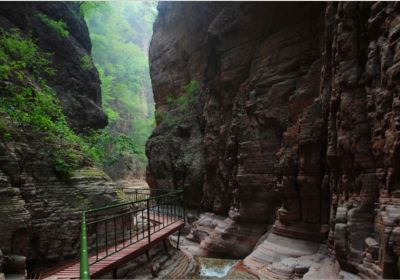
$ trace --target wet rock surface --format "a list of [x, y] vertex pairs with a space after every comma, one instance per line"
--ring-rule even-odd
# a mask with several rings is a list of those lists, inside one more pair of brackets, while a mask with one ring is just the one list
[[[400, 215], [398, 163], [398, 63], [399, 4], [386, 2], [294, 3], [253, 3], [237, 2], [214, 5], [203, 3], [162, 3], [159, 7], [159, 17], [156, 23], [150, 53], [151, 73], [158, 113], [168, 111], [167, 100], [168, 92], [182, 93], [181, 87], [191, 79], [201, 80], [202, 89], [197, 100], [199, 112], [194, 111], [190, 118], [168, 126], [161, 119], [147, 146], [149, 165], [147, 177], [150, 187], [184, 187], [192, 194], [190, 202], [227, 218], [207, 234], [209, 251], [234, 255], [233, 247], [223, 245], [240, 231], [246, 240], [248, 225], [262, 227], [260, 236], [273, 224], [272, 234], [314, 242], [322, 242], [329, 245], [342, 269], [366, 278], [399, 278], [399, 222]], [[179, 134], [174, 131], [182, 124], [191, 128], [190, 133]], [[286, 266], [292, 268], [290, 261], [277, 265], [276, 270], [285, 274]], [[245, 251], [250, 252], [256, 243], [249, 242]], [[302, 274], [304, 269], [300, 267], [292, 273]]]

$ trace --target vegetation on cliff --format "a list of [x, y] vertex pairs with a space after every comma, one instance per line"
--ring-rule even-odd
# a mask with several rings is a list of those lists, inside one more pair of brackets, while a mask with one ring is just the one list
[[[154, 121], [153, 102], [149, 74], [147, 52], [151, 34], [152, 23], [155, 17], [155, 3], [108, 3], [86, 2], [81, 4], [81, 11], [84, 15], [90, 28], [93, 45], [93, 59], [99, 72], [102, 84], [103, 107], [108, 115], [110, 124], [106, 129], [95, 131], [88, 128], [78, 134], [71, 129], [64, 111], [56, 92], [50, 85], [58, 72], [52, 64], [54, 54], [42, 51], [33, 35], [24, 34], [18, 29], [0, 30], [0, 86], [3, 92], [0, 102], [0, 137], [5, 141], [14, 141], [21, 132], [25, 135], [29, 134], [39, 145], [38, 153], [53, 162], [55, 169], [63, 175], [67, 175], [85, 163], [97, 164], [113, 175], [114, 170], [127, 170], [135, 175], [145, 172], [146, 160], [144, 149], [145, 143], [152, 130]], [[67, 23], [63, 19], [56, 20], [43, 13], [39, 12], [33, 15], [56, 33], [61, 40], [71, 35]], [[94, 66], [90, 54], [83, 54], [80, 58], [80, 66], [83, 71], [92, 71]]]
[[184, 120], [187, 116], [196, 111], [196, 105], [198, 102], [200, 88], [201, 86], [199, 81], [195, 80], [191, 80], [189, 83], [182, 88], [182, 94], [176, 97], [173, 93], [167, 96], [167, 103], [168, 107], [166, 112], [162, 111], [156, 112], [156, 118], [158, 123], [162, 123], [168, 126], [172, 126], [176, 125]]
[[66, 22], [62, 20], [55, 20], [50, 18], [46, 15], [41, 13], [39, 13], [38, 16], [42, 22], [43, 22], [52, 29], [56, 31], [59, 36], [63, 37], [67, 37], [69, 34], [68, 28]]
[[44, 143], [38, 147], [40, 153], [53, 161], [55, 169], [62, 175], [68, 175], [82, 164], [82, 161], [89, 159], [96, 160], [96, 154], [84, 140], [80, 137], [68, 126], [67, 121], [55, 92], [48, 84], [48, 79], [52, 78], [56, 73], [50, 62], [51, 54], [42, 52], [32, 38], [24, 37], [18, 29], [5, 30], [0, 29], [0, 76], [1, 82], [0, 87], [3, 93], [0, 102], [0, 136], [5, 141], [10, 141], [17, 138], [21, 131], [32, 136], [37, 143]]

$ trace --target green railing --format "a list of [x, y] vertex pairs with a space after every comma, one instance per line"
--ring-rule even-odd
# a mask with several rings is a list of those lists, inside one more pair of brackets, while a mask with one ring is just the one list
[[150, 244], [152, 234], [180, 220], [185, 220], [185, 211], [184, 194], [183, 190], [160, 190], [138, 189], [129, 195], [130, 201], [123, 203], [82, 211], [81, 224], [80, 265], [80, 279], [90, 279], [90, 265], [94, 264], [123, 249], [146, 238]]
[[158, 196], [167, 194], [175, 191], [177, 190], [161, 189], [154, 189], [134, 188], [127, 188], [123, 189], [125, 194], [131, 202], [132, 201], [137, 201], [144, 200], [150, 197], [151, 196]]

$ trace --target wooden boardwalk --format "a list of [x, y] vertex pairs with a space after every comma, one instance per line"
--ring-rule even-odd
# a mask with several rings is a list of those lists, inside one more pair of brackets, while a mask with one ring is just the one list
[[[96, 256], [89, 257], [89, 263], [93, 263], [90, 267], [90, 274], [91, 278], [97, 278], [104, 274], [112, 271], [128, 261], [146, 252], [154, 244], [166, 238], [170, 235], [179, 230], [184, 226], [184, 220], [177, 220], [174, 222], [165, 226], [161, 229], [150, 234], [150, 243], [147, 237], [138, 240], [136, 236], [131, 239], [125, 240], [125, 242], [117, 245], [116, 252], [106, 257], [106, 253], [105, 251], [98, 253], [98, 259], [105, 258], [96, 262]], [[65, 266], [52, 271], [47, 272], [42, 279], [80, 279], [80, 264], [79, 259]], [[164, 215], [154, 216], [152, 214], [152, 220], [159, 223], [165, 220], [166, 221], [168, 217]], [[157, 229], [157, 224], [151, 227]], [[131, 243], [131, 245], [127, 246], [125, 245]]]

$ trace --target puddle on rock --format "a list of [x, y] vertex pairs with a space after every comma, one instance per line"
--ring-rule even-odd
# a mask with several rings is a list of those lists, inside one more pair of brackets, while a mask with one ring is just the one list
[[228, 275], [229, 272], [234, 265], [238, 263], [238, 260], [227, 259], [223, 259], [209, 258], [196, 256], [195, 259], [197, 263], [198, 267], [196, 272], [193, 278], [201, 279], [205, 279], [222, 278]]

